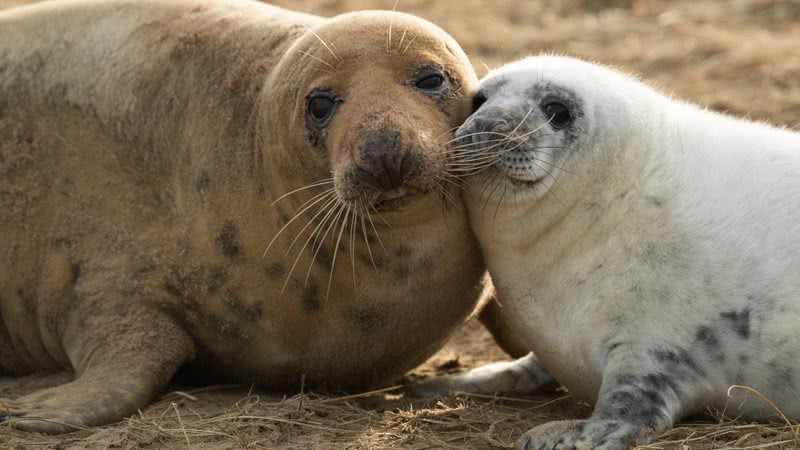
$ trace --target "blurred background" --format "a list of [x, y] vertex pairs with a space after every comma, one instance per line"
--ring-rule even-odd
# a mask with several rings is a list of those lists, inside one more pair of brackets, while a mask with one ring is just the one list
[[323, 0], [279, 0], [272, 3], [325, 16], [360, 9], [393, 9], [421, 16], [438, 24], [454, 36], [471, 57], [479, 75], [486, 73], [485, 65], [493, 67], [527, 55], [548, 52], [577, 56], [616, 66], [638, 74], [664, 91], [721, 110], [793, 127], [800, 123], [800, 0], [560, 0]]

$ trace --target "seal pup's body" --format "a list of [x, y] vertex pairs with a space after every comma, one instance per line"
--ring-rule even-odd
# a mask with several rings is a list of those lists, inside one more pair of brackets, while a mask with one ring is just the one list
[[463, 52], [449, 36], [428, 22], [403, 14], [364, 12], [323, 19], [250, 1], [64, 1], [0, 11], [0, 374], [11, 376], [70, 367], [77, 374], [74, 382], [2, 403], [18, 427], [55, 433], [114, 421], [146, 405], [183, 365], [230, 380], [258, 384], [273, 389], [299, 389], [303, 377], [308, 388], [359, 389], [385, 383], [425, 360], [473, 308], [483, 268], [476, 244], [469, 231], [465, 209], [442, 182], [452, 131], [466, 118], [477, 79]]
[[[766, 419], [777, 413], [769, 404], [742, 390], [727, 391], [734, 385], [750, 386], [769, 398], [790, 418], [800, 419], [800, 238], [800, 134], [711, 112], [665, 97], [632, 78], [595, 64], [560, 57], [536, 57], [512, 63], [491, 73], [482, 81], [477, 110], [457, 133], [469, 149], [462, 157], [481, 173], [468, 185], [474, 199], [467, 201], [472, 224], [507, 316], [549, 373], [578, 396], [596, 404], [589, 420], [549, 423], [533, 429], [518, 443], [522, 449], [620, 449], [647, 442], [682, 418], [708, 407], [749, 419]], [[418, 390], [531, 390], [549, 378], [532, 356], [514, 362], [429, 382]]]

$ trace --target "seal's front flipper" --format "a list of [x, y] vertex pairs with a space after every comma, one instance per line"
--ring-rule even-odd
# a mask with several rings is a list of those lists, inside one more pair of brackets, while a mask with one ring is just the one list
[[679, 349], [639, 349], [621, 345], [614, 348], [609, 354], [597, 403], [591, 417], [586, 420], [551, 422], [535, 427], [520, 439], [516, 448], [525, 450], [556, 449], [583, 449], [624, 450], [651, 442], [658, 434], [668, 429], [687, 411], [691, 411], [710, 391], [710, 384], [703, 382], [704, 374], [687, 352]]
[[13, 400], [0, 400], [0, 412], [9, 423], [19, 429], [47, 433], [62, 433], [118, 421], [145, 406], [160, 393], [180, 366], [193, 357], [193, 347], [188, 335], [167, 317], [155, 311], [142, 308], [119, 308], [127, 314], [88, 316], [81, 321], [80, 326], [67, 331], [65, 339], [73, 339], [68, 348], [75, 350], [69, 355], [76, 372], [76, 378], [69, 383], [35, 392]]
[[513, 361], [488, 364], [463, 373], [436, 377], [409, 386], [409, 393], [414, 396], [423, 397], [443, 396], [453, 392], [461, 392], [487, 394], [501, 393], [524, 394], [530, 394], [553, 382], [552, 378], [546, 371], [536, 357], [531, 353], [524, 357]]

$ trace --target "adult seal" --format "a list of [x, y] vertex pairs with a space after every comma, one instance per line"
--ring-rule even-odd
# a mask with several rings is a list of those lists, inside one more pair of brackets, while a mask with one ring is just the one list
[[0, 19], [0, 374], [15, 376], [67, 367], [76, 373], [73, 382], [3, 402], [4, 412], [22, 429], [56, 433], [115, 421], [150, 403], [180, 367], [273, 389], [298, 389], [303, 378], [308, 388], [365, 389], [400, 375], [429, 356], [474, 307], [483, 267], [465, 212], [446, 177], [453, 131], [468, 115], [478, 78], [458, 44], [440, 28], [413, 16], [383, 12], [359, 12], [326, 19], [248, 1], [63, 1], [5, 10]]
[[497, 291], [516, 329], [541, 361], [531, 356], [422, 385], [421, 390], [533, 390], [552, 375], [578, 396], [596, 404], [589, 419], [547, 423], [532, 429], [517, 444], [522, 449], [624, 449], [649, 442], [682, 418], [707, 408], [753, 420], [775, 418], [778, 411], [759, 396], [767, 397], [789, 418], [800, 419], [800, 336], [796, 330], [800, 319], [800, 232], [800, 134], [719, 114], [668, 98], [628, 76], [595, 64], [563, 57], [535, 57], [506, 65], [482, 81], [475, 114], [457, 131], [467, 149], [461, 158], [467, 171], [475, 175], [468, 186], [480, 200], [468, 200], [468, 209]]

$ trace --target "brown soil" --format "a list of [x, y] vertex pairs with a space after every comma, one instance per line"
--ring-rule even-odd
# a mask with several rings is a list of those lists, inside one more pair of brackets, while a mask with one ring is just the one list
[[[800, 5], [796, 0], [672, 0], [565, 0], [548, 2], [541, 0], [400, 0], [397, 10], [416, 14], [436, 22], [455, 36], [472, 57], [480, 75], [485, 69], [532, 53], [549, 52], [575, 55], [614, 65], [636, 73], [667, 92], [712, 108], [792, 127], [800, 122]], [[153, 405], [121, 423], [56, 437], [30, 434], [0, 426], [0, 448], [43, 448], [66, 449], [105, 448], [311, 448], [328, 449], [351, 448], [511, 448], [516, 438], [532, 426], [549, 420], [585, 416], [590, 408], [573, 401], [564, 391], [527, 398], [456, 396], [424, 401], [404, 399], [402, 387], [351, 397], [328, 397], [306, 394], [282, 398], [263, 395], [241, 386], [217, 386], [171, 392]], [[701, 418], [663, 435], [659, 442], [643, 448], [712, 449], [800, 448], [800, 427], [777, 423], [769, 425]], [[443, 350], [415, 372], [411, 377], [464, 369], [505, 357], [479, 325], [471, 321]], [[279, 5], [325, 15], [358, 9], [393, 9], [394, 0], [278, 0]], [[66, 380], [59, 374], [0, 381], [0, 397], [20, 393]], [[0, 0], [0, 7], [23, 0]]]

